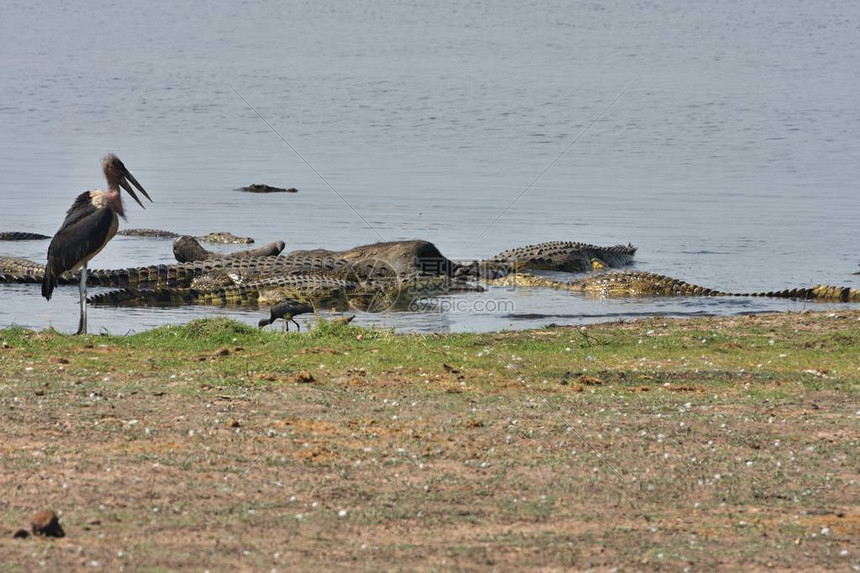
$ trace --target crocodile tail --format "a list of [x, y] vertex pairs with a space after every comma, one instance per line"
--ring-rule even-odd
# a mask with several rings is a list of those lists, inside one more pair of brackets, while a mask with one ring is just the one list
[[94, 305], [98, 305], [102, 304], [106, 305], [115, 304], [120, 304], [128, 301], [135, 300], [136, 292], [132, 289], [125, 288], [123, 289], [110, 291], [93, 295], [87, 298], [87, 302]]

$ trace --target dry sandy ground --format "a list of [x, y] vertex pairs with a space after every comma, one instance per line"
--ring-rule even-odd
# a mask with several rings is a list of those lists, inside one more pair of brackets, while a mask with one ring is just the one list
[[[99, 344], [99, 338], [51, 357], [10, 347], [0, 351], [6, 373], [0, 387], [4, 439], [0, 445], [2, 499], [0, 570], [124, 569], [129, 570], [301, 570], [343, 568], [358, 570], [610, 570], [857, 569], [860, 562], [860, 506], [858, 492], [858, 375], [760, 373], [647, 364], [635, 369], [600, 356], [590, 371], [557, 377], [553, 366], [540, 364], [541, 348], [495, 372], [436, 360], [430, 345], [425, 368], [308, 368], [314, 375], [256, 364], [253, 348], [226, 346], [220, 351], [180, 354], [179, 367], [165, 368], [144, 352]], [[12, 539], [12, 534], [42, 508], [59, 512], [66, 537]], [[309, 364], [324, 364], [348, 350], [299, 342], [288, 350]], [[642, 337], [653, 324], [595, 326], [591, 333], [596, 341], [621, 329]], [[723, 320], [723, 328], [760, 326], [751, 321], [789, 321], [781, 316]], [[827, 324], [796, 316], [800, 333], [827, 332]], [[553, 328], [528, 339], [571, 338], [570, 330]], [[107, 366], [115, 353], [126, 353], [123, 370]], [[513, 334], [498, 336], [498, 345], [524, 343]], [[837, 350], [857, 350], [855, 337]], [[549, 380], [530, 374], [546, 370]]]

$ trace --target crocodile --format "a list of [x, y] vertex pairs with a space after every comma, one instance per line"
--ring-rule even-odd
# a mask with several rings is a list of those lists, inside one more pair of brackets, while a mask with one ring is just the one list
[[505, 263], [517, 269], [553, 270], [571, 272], [584, 272], [592, 269], [594, 259], [609, 267], [619, 267], [632, 263], [637, 248], [630, 244], [605, 247], [576, 242], [564, 241], [552, 241], [506, 250], [492, 257], [490, 261], [498, 263]]
[[293, 251], [286, 256], [328, 257], [346, 260], [356, 269], [362, 268], [369, 272], [380, 274], [395, 274], [401, 276], [416, 274], [423, 276], [454, 276], [460, 265], [444, 256], [433, 243], [422, 240], [400, 240], [402, 241], [382, 242], [358, 246], [344, 251], [333, 251], [322, 249]]
[[212, 285], [196, 288], [177, 288], [163, 287], [136, 289], [128, 288], [100, 293], [89, 297], [88, 302], [97, 305], [184, 305], [191, 304], [214, 305], [246, 305], [269, 304], [288, 298], [319, 305], [337, 305], [346, 301], [346, 296], [358, 289], [358, 284], [346, 280], [320, 275], [289, 275], [287, 276], [275, 276], [240, 284]]
[[52, 237], [36, 233], [16, 231], [12, 231], [10, 232], [0, 232], [0, 241], [17, 241], [40, 240], [50, 239]]
[[700, 286], [671, 277], [654, 273], [640, 271], [605, 272], [569, 282], [566, 282], [527, 273], [517, 273], [486, 281], [489, 286], [537, 287], [580, 292], [590, 297], [607, 298], [662, 296], [763, 297], [828, 302], [860, 302], [860, 289], [842, 286], [820, 285], [772, 291], [737, 293]]
[[240, 306], [255, 306], [259, 304], [269, 304], [287, 298], [314, 305], [333, 305], [339, 308], [351, 307], [375, 312], [396, 306], [405, 307], [413, 299], [454, 292], [483, 292], [483, 287], [458, 280], [452, 280], [446, 277], [406, 277], [378, 278], [356, 281], [324, 275], [311, 275], [305, 274], [273, 276], [248, 280], [246, 276], [216, 272], [194, 278], [193, 285], [187, 288], [158, 287], [154, 288], [128, 288], [100, 293], [89, 297], [88, 302], [98, 305], [163, 305], [210, 304]]
[[177, 238], [173, 245], [173, 249], [174, 255], [178, 262], [189, 262], [214, 259], [251, 257], [272, 256], [276, 256], [282, 252], [285, 246], [283, 241], [272, 242], [258, 248], [249, 250], [238, 251], [230, 253], [219, 253], [207, 250], [193, 237], [186, 235]]
[[[330, 257], [300, 256], [287, 256], [270, 257], [227, 258], [185, 263], [165, 264], [117, 269], [93, 269], [88, 272], [87, 286], [153, 288], [165, 287], [178, 288], [188, 288], [195, 277], [212, 272], [239, 273], [257, 278], [269, 276], [308, 274], [321, 274], [346, 277], [354, 267], [349, 261]], [[41, 283], [44, 273], [44, 265], [25, 259], [14, 257], [0, 257], [0, 283]], [[76, 276], [65, 273], [59, 277], [60, 284], [78, 283]]]
[[293, 188], [280, 188], [274, 187], [264, 184], [252, 184], [235, 190], [238, 191], [252, 193], [298, 193], [297, 189]]
[[552, 241], [505, 250], [490, 258], [461, 265], [456, 271], [456, 275], [490, 279], [499, 278], [511, 273], [529, 269], [574, 272], [583, 272], [611, 267], [621, 267], [632, 263], [637, 248], [631, 244], [606, 247], [571, 241]]
[[200, 236], [194, 237], [198, 240], [206, 242], [229, 244], [252, 244], [255, 242], [253, 238], [249, 237], [240, 237], [228, 232], [215, 232]]
[[[261, 278], [267, 276], [289, 274], [328, 274], [345, 278], [363, 279], [390, 276], [443, 276], [463, 278], [474, 276], [475, 265], [464, 266], [446, 258], [433, 243], [420, 240], [408, 240], [364, 245], [342, 251], [335, 251], [320, 249], [295, 251], [275, 257], [251, 257], [235, 259], [219, 259], [182, 263], [108, 270], [93, 269], [89, 271], [87, 286], [100, 286], [152, 288], [165, 286], [187, 288], [195, 276], [218, 270], [229, 272], [241, 272]], [[41, 282], [43, 273], [42, 266], [32, 262], [35, 266], [25, 273], [0, 267], [0, 282]], [[623, 256], [611, 257], [615, 249], [587, 246], [588, 254], [601, 255], [612, 264], [618, 264]], [[582, 243], [555, 243], [554, 253], [559, 252], [559, 244], [569, 245], [568, 256], [581, 256], [584, 251]], [[506, 263], [494, 263], [505, 268], [503, 275], [510, 271]], [[540, 245], [522, 248], [540, 251]], [[633, 247], [621, 247], [632, 252], [625, 257], [632, 257]], [[63, 277], [72, 281], [74, 277]]]
[[45, 265], [25, 258], [19, 257], [0, 256], [0, 282], [7, 283], [41, 283], [44, 273]]
[[117, 235], [124, 236], [147, 238], [157, 238], [174, 239], [180, 236], [179, 234], [174, 232], [155, 229], [137, 228], [132, 228], [130, 229], [124, 229], [117, 232]]
[[[137, 228], [119, 230], [116, 235], [145, 238], [152, 238], [175, 239], [181, 236], [179, 233], [155, 229]], [[228, 232], [216, 232], [205, 235], [193, 237], [200, 241], [228, 244], [251, 244], [255, 242], [253, 238], [247, 237], [240, 237]]]

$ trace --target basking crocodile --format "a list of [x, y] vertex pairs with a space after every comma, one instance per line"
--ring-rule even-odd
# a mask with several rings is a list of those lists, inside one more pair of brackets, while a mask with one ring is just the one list
[[124, 229], [117, 232], [117, 235], [146, 238], [175, 238], [179, 237], [179, 234], [173, 232], [154, 229], [138, 228], [132, 228], [130, 229]]
[[293, 188], [278, 188], [263, 184], [252, 184], [245, 187], [241, 187], [235, 190], [237, 191], [253, 193], [298, 193], [297, 189]]
[[218, 253], [204, 249], [195, 238], [187, 235], [183, 235], [176, 240], [173, 245], [173, 250], [175, 258], [180, 262], [189, 262], [205, 260], [231, 258], [240, 258], [272, 256], [276, 256], [282, 252], [285, 246], [283, 241], [272, 242], [258, 248], [249, 250], [238, 251], [230, 253]]
[[637, 248], [630, 244], [605, 247], [570, 241], [552, 241], [506, 250], [488, 259], [461, 266], [457, 269], [457, 275], [492, 279], [501, 277], [513, 272], [530, 269], [575, 272], [584, 272], [609, 267], [618, 267], [631, 264]]
[[[275, 257], [251, 257], [235, 259], [218, 259], [185, 263], [106, 270], [93, 269], [89, 273], [87, 285], [92, 286], [154, 288], [167, 286], [187, 288], [195, 276], [218, 270], [229, 272], [241, 272], [261, 278], [274, 275], [293, 274], [328, 274], [345, 278], [365, 278], [389, 276], [451, 276], [464, 277], [475, 276], [478, 264], [463, 266], [447, 258], [430, 242], [419, 240], [409, 240], [364, 245], [343, 251], [318, 250], [296, 251]], [[616, 248], [595, 247], [578, 243], [553, 243], [552, 251], [560, 262], [563, 250], [569, 259], [590, 255], [597, 255], [611, 264], [619, 264], [632, 258], [633, 247], [618, 247], [629, 254], [615, 254]], [[4, 268], [0, 260], [0, 282], [41, 282], [43, 273], [43, 266], [31, 261], [28, 272], [22, 273], [12, 268]], [[506, 263], [493, 263], [498, 265], [499, 274], [505, 274], [511, 270]], [[522, 249], [536, 253], [545, 252], [539, 244]], [[528, 264], [541, 262], [533, 259]], [[568, 245], [566, 251], [559, 245]], [[73, 276], [64, 279], [74, 281]]]
[[[321, 274], [346, 277], [354, 267], [346, 260], [329, 257], [299, 256], [289, 256], [236, 258], [217, 259], [187, 263], [165, 264], [119, 269], [94, 269], [88, 272], [87, 286], [151, 288], [169, 287], [174, 288], [188, 288], [194, 278], [211, 272], [238, 273], [257, 278], [272, 276], [307, 274]], [[14, 257], [0, 257], [0, 283], [41, 283], [44, 273], [44, 265], [25, 259]], [[76, 275], [63, 274], [59, 279], [60, 284], [77, 283]]]
[[246, 283], [221, 285], [216, 284], [197, 288], [178, 288], [162, 287], [147, 289], [124, 289], [93, 295], [88, 300], [91, 304], [114, 305], [179, 305], [190, 304], [243, 305], [270, 304], [286, 298], [319, 305], [337, 305], [345, 301], [347, 296], [358, 288], [357, 284], [346, 280], [320, 275], [290, 275], [265, 278]]
[[192, 288], [168, 288], [135, 289], [129, 288], [93, 295], [88, 300], [91, 304], [114, 305], [164, 305], [205, 304], [244, 306], [273, 303], [286, 298], [318, 306], [325, 305], [341, 308], [351, 307], [372, 311], [380, 311], [395, 306], [405, 306], [414, 299], [453, 292], [483, 292], [482, 287], [461, 281], [453, 281], [445, 277], [421, 277], [381, 279], [355, 281], [323, 275], [296, 275], [274, 276], [246, 281], [247, 277], [226, 277], [221, 272], [196, 278]]
[[0, 241], [16, 241], [39, 240], [49, 239], [52, 237], [48, 236], [29, 232], [11, 231], [13, 232], [0, 232]]
[[[200, 241], [229, 244], [250, 244], [254, 243], [254, 239], [247, 237], [240, 237], [228, 232], [216, 232], [194, 238]], [[181, 236], [177, 233], [163, 230], [138, 228], [120, 230], [117, 235], [145, 238], [154, 238], [175, 239]]]
[[[441, 292], [483, 289], [452, 278], [456, 264], [444, 257], [432, 243], [414, 240], [360, 246], [346, 251], [295, 251], [285, 256], [218, 259], [188, 263], [106, 271], [92, 270], [87, 284], [131, 287], [125, 291], [94, 296], [92, 303], [120, 302], [251, 304], [267, 301], [274, 297], [303, 300], [334, 299], [333, 289], [351, 296], [350, 303], [361, 308], [377, 308], [390, 306], [405, 292], [421, 296]], [[334, 287], [324, 280], [339, 281]]]
[[217, 232], [213, 233], [210, 233], [206, 235], [194, 237], [201, 241], [207, 242], [229, 244], [252, 244], [255, 242], [253, 238], [247, 237], [240, 237], [228, 232]]
[[11, 283], [20, 283], [41, 282], [44, 275], [45, 264], [38, 263], [29, 259], [18, 257], [0, 256], [0, 282]]
[[382, 242], [358, 246], [344, 251], [333, 251], [322, 249], [293, 251], [286, 256], [330, 257], [347, 261], [357, 268], [359, 266], [378, 273], [396, 274], [402, 276], [417, 274], [421, 276], [454, 276], [460, 265], [444, 256], [433, 243], [422, 240], [401, 240], [403, 241]]
[[576, 242], [562, 241], [553, 241], [520, 247], [503, 251], [490, 259], [490, 261], [504, 263], [518, 269], [529, 269], [552, 270], [571, 272], [583, 272], [591, 270], [594, 259], [609, 267], [619, 267], [632, 263], [637, 248], [630, 244], [605, 247]]
[[860, 289], [826, 285], [820, 285], [775, 291], [744, 293], [736, 293], [707, 288], [670, 277], [648, 272], [634, 271], [601, 273], [570, 282], [561, 281], [525, 273], [511, 274], [501, 278], [488, 280], [487, 284], [494, 286], [516, 286], [549, 288], [579, 292], [592, 297], [609, 298], [659, 296], [709, 296], [732, 297], [764, 297], [829, 302], [860, 302]]

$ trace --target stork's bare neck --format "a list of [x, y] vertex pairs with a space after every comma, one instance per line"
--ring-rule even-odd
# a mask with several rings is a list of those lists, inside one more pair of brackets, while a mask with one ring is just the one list
[[90, 196], [93, 206], [97, 208], [109, 208], [117, 214], [125, 219], [124, 206], [119, 187], [106, 190], [99, 189], [90, 191]]

